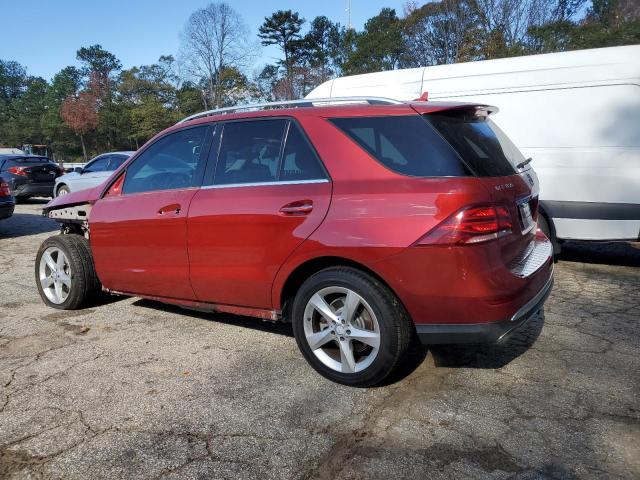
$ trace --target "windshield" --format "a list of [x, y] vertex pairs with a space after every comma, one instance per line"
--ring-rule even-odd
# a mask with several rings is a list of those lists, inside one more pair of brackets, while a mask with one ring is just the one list
[[513, 143], [496, 124], [487, 117], [476, 115], [475, 111], [467, 111], [454, 110], [424, 115], [425, 117], [451, 145], [458, 153], [465, 162], [478, 176], [506, 176], [515, 174], [517, 170], [516, 166], [525, 160], [523, 155]]

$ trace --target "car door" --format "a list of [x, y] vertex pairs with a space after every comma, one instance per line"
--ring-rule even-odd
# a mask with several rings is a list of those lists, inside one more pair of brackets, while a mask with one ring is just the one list
[[321, 223], [327, 211], [331, 195], [331, 183], [317, 155], [301, 129], [293, 121], [286, 119], [255, 119], [224, 123], [220, 141], [213, 140], [217, 148], [212, 148], [212, 159], [217, 156], [217, 162], [210, 160], [204, 187], [195, 194], [189, 211], [188, 226], [188, 241], [191, 270], [191, 282], [198, 301], [261, 308], [271, 308], [271, 290], [275, 275], [284, 261]]
[[90, 238], [96, 269], [104, 286], [113, 290], [133, 294], [180, 299], [193, 299], [194, 295], [189, 282], [189, 267], [186, 234], [186, 218], [190, 202], [202, 181], [210, 137], [211, 126], [197, 126], [173, 132], [158, 139], [128, 165], [125, 172], [113, 183], [106, 195], [93, 206], [89, 221], [91, 230]]

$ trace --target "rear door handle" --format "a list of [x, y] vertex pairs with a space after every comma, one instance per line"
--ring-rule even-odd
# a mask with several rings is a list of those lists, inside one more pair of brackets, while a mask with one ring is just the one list
[[160, 215], [172, 214], [171, 213], [178, 215], [180, 213], [181, 209], [181, 205], [179, 204], [173, 204], [162, 207], [158, 210], [157, 214]]
[[292, 216], [308, 215], [313, 209], [313, 202], [310, 200], [302, 200], [298, 201], [292, 202], [281, 207], [279, 211], [280, 215]]

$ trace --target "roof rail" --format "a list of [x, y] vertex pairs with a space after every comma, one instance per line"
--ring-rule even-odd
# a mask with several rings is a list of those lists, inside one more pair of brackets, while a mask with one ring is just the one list
[[255, 111], [275, 109], [338, 105], [358, 103], [365, 103], [371, 105], [389, 105], [402, 104], [403, 102], [397, 100], [380, 97], [350, 96], [352, 97], [338, 97], [328, 98], [306, 99], [285, 101], [243, 105], [210, 110], [205, 111], [187, 117], [179, 121], [178, 124], [199, 118], [214, 115], [234, 113], [244, 111]]

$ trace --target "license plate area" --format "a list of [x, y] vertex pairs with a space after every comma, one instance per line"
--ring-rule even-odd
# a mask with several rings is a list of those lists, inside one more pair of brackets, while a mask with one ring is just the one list
[[524, 235], [530, 232], [535, 226], [535, 221], [534, 221], [529, 203], [529, 197], [518, 202], [518, 214], [522, 230], [520, 232]]

